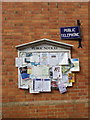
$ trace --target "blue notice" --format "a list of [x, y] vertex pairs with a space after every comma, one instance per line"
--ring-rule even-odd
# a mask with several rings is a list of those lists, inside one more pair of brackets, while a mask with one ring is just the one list
[[81, 38], [80, 33], [80, 27], [78, 26], [74, 26], [76, 27], [66, 27], [60, 28], [60, 33], [61, 39], [80, 39]]

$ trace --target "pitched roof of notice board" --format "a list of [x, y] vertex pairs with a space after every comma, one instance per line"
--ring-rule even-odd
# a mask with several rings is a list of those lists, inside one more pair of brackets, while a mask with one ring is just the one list
[[22, 47], [24, 47], [30, 45], [36, 45], [34, 44], [45, 42], [45, 43], [48, 42], [54, 44], [56, 44], [69, 47], [73, 47], [73, 45], [61, 42], [59, 42], [57, 41], [44, 38], [44, 39], [37, 40], [23, 44], [19, 45], [16, 46], [17, 50], [18, 49]]

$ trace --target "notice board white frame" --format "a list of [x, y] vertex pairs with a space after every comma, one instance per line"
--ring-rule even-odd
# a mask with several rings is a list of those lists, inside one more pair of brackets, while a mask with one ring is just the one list
[[[57, 52], [68, 52], [69, 53], [69, 58], [71, 58], [71, 48], [73, 45], [70, 45], [70, 44], [65, 44], [65, 43], [62, 43], [60, 42], [61, 43], [54, 41], [53, 46], [58, 46], [58, 48], [60, 48], [60, 49], [55, 49], [54, 51], [53, 49], [49, 49], [49, 50], [45, 49], [44, 50], [42, 49], [42, 50], [39, 50], [39, 49], [37, 50], [37, 49], [35, 49], [33, 50], [33, 49], [27, 49], [27, 47], [23, 49], [18, 49], [18, 57], [20, 57], [20, 52], [30, 52], [30, 53], [34, 53], [35, 52], [35, 53], [38, 53], [38, 52], [53, 52], [53, 53], [57, 53]], [[20, 81], [20, 71], [18, 67], [18, 88], [22, 88], [22, 89], [28, 89], [28, 87], [22, 86], [20, 84], [21, 81]], [[38, 40], [37, 43], [38, 41], [43, 41], [43, 40], [49, 41], [49, 42], [53, 42], [53, 40], [43, 39], [42, 40]], [[59, 47], [59, 45], [56, 45], [56, 44], [54, 45], [54, 43], [59, 43], [61, 47], [62, 46], [61, 48]], [[28, 43], [26, 44], [19, 45], [19, 47], [21, 47], [28, 44]], [[15, 46], [18, 47], [18, 46]], [[32, 43], [32, 42], [31, 42]], [[35, 46], [35, 45], [34, 45]], [[63, 46], [64, 46], [64, 47]]]

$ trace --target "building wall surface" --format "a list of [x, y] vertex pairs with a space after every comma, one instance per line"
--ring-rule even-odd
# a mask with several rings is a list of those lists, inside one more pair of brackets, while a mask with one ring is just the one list
[[[88, 118], [88, 3], [84, 2], [58, 2], [58, 4], [55, 2], [21, 2], [3, 2], [2, 5], [2, 47], [2, 102], [3, 100], [2, 117], [5, 118]], [[79, 58], [80, 60], [80, 72], [76, 72], [76, 81], [73, 86], [73, 87], [68, 88], [68, 92], [64, 94], [60, 94], [58, 90], [54, 90], [50, 93], [31, 94], [27, 91], [29, 90], [23, 90], [18, 88], [18, 74], [17, 69], [15, 66], [15, 57], [17, 57], [18, 56], [17, 51], [15, 47], [17, 45], [26, 43], [37, 40], [42, 39], [42, 38], [46, 38], [62, 42], [68, 43], [74, 45], [73, 49], [72, 50], [72, 58]], [[77, 26], [77, 22], [78, 18], [81, 22], [82, 42], [82, 44], [83, 48], [78, 48], [78, 41], [72, 40], [61, 40], [60, 37], [60, 27], [75, 26]]]

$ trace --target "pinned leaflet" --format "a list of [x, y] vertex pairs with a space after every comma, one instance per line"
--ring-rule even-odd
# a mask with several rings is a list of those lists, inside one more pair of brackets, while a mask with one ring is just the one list
[[64, 93], [67, 92], [66, 86], [62, 83], [61, 82], [58, 86], [60, 93]]
[[75, 59], [71, 59], [71, 61], [74, 65], [73, 69], [72, 67], [71, 70], [72, 71], [76, 72], [74, 71], [80, 71], [79, 62], [79, 58], [73, 58]]
[[33, 78], [32, 83], [29, 90], [31, 92], [29, 93], [34, 93], [47, 92], [51, 92], [51, 80], [49, 79], [34, 79]]

